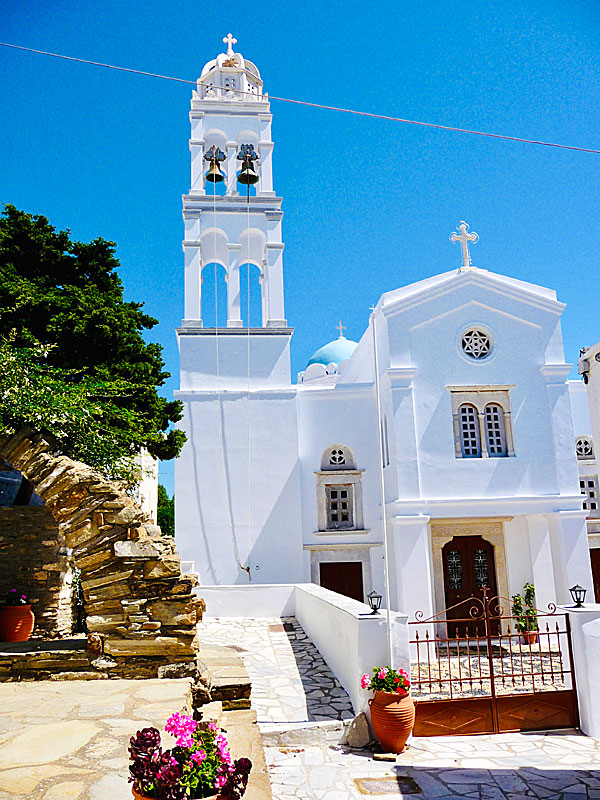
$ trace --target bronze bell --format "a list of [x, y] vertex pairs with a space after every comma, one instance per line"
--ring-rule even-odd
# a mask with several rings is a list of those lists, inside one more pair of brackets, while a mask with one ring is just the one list
[[217, 160], [211, 160], [209, 170], [206, 174], [206, 180], [213, 183], [222, 182], [225, 178], [224, 174], [220, 168]]
[[245, 185], [252, 185], [258, 182], [259, 178], [258, 174], [254, 171], [251, 161], [244, 161], [242, 167], [241, 171], [237, 178], [238, 182]]

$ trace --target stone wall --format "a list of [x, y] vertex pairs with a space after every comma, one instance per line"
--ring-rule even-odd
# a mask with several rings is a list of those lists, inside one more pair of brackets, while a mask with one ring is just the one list
[[15, 588], [21, 593], [25, 593], [32, 606], [36, 619], [33, 638], [49, 638], [70, 635], [73, 623], [73, 606], [71, 596], [71, 582], [72, 576], [67, 559], [65, 542], [51, 513], [43, 506], [0, 507], [0, 599], [10, 590]]
[[173, 540], [162, 536], [159, 530], [121, 488], [90, 467], [54, 453], [50, 444], [39, 435], [22, 431], [10, 437], [0, 437], [0, 455], [28, 479], [45, 502], [45, 508], [51, 513], [81, 575], [88, 629], [88, 647], [94, 668], [111, 676], [135, 677], [148, 676], [179, 676], [196, 671], [196, 623], [201, 619], [204, 603], [191, 593], [198, 580], [194, 575], [181, 575], [179, 558]]

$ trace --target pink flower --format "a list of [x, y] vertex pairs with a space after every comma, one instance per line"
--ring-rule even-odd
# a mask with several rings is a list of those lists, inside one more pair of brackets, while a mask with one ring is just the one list
[[216, 779], [215, 780], [215, 787], [213, 788], [219, 789], [223, 787], [227, 781], [227, 778], [223, 775], [217, 775]]
[[368, 675], [364, 674], [361, 678], [360, 680], [361, 688], [366, 689], [370, 683], [370, 679]]
[[388, 670], [385, 666], [378, 671], [377, 677], [380, 679], [385, 679], [385, 678], [387, 674]]
[[217, 732], [219, 729], [218, 725], [216, 723], [212, 722], [211, 721], [208, 725], [208, 729], [213, 732]]
[[193, 762], [199, 764], [206, 760], [207, 756], [205, 750], [200, 750], [192, 753], [190, 757]]

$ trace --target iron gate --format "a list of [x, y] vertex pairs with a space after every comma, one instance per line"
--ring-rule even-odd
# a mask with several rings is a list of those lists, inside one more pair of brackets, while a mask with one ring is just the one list
[[427, 619], [418, 611], [415, 621], [409, 623], [411, 652], [411, 693], [416, 703], [415, 736], [474, 734], [578, 727], [578, 712], [568, 614], [557, 613], [556, 605], [549, 606], [548, 612], [535, 612], [539, 631], [522, 634], [523, 620], [505, 614], [502, 603], [509, 604], [500, 597], [487, 598], [488, 590], [484, 587], [481, 597], [469, 598]]

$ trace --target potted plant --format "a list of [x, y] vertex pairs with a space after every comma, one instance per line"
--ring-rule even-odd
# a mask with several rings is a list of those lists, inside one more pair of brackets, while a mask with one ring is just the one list
[[515, 621], [515, 626], [521, 635], [521, 642], [527, 644], [531, 645], [536, 643], [538, 639], [538, 632], [539, 628], [535, 603], [535, 590], [532, 583], [526, 583], [524, 586], [524, 596], [518, 593], [512, 596], [512, 614]]
[[133, 783], [132, 792], [135, 799], [152, 798], [159, 800], [185, 800], [192, 798], [211, 798], [215, 800], [236, 800], [244, 795], [252, 765], [249, 759], [243, 758], [233, 761], [230, 754], [227, 739], [215, 723], [199, 722], [184, 714], [174, 713], [167, 721], [164, 730], [176, 738], [175, 745], [170, 749], [162, 750], [160, 732], [155, 728], [144, 728], [131, 738], [129, 749], [130, 756], [129, 781]]
[[31, 604], [28, 603], [26, 595], [13, 588], [7, 593], [0, 615], [0, 641], [9, 642], [27, 641], [30, 637], [34, 627], [35, 621], [35, 617], [31, 609]]
[[401, 753], [414, 726], [415, 716], [415, 709], [413, 699], [409, 696], [410, 682], [408, 674], [403, 670], [396, 671], [387, 666], [374, 668], [372, 677], [365, 673], [361, 678], [361, 688], [375, 690], [375, 696], [369, 701], [372, 728], [380, 743], [383, 750], [387, 752]]

